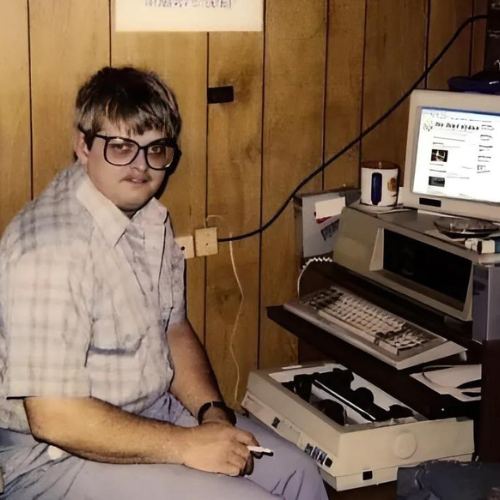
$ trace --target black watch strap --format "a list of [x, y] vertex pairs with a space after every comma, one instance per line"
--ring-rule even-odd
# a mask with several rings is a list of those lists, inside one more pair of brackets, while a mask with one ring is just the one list
[[224, 410], [230, 421], [234, 426], [236, 423], [236, 416], [233, 410], [227, 406], [224, 402], [220, 401], [212, 401], [203, 404], [200, 408], [198, 412], [197, 419], [199, 424], [201, 425], [203, 421], [204, 414], [212, 407], [219, 408]]

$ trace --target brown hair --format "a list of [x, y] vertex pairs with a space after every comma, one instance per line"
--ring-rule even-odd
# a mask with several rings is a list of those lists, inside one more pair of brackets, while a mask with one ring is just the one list
[[140, 135], [149, 130], [161, 130], [171, 139], [177, 140], [181, 126], [181, 121], [176, 101], [174, 95], [156, 73], [143, 71], [130, 67], [115, 68], [104, 67], [91, 77], [79, 90], [76, 101], [75, 126], [84, 133], [87, 144], [91, 147], [94, 136], [101, 131], [106, 120], [115, 125], [124, 126], [126, 133]]

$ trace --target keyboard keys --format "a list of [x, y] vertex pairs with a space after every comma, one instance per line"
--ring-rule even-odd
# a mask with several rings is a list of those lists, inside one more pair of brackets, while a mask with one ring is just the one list
[[422, 345], [438, 337], [426, 332], [381, 308], [353, 294], [335, 287], [330, 288], [304, 300], [303, 304], [309, 306], [319, 315], [334, 322], [341, 322], [345, 325], [348, 325], [351, 332], [375, 344], [388, 347], [389, 351], [396, 352], [400, 349], [406, 349]]
[[422, 345], [435, 339], [436, 337], [416, 327], [359, 297], [333, 287], [304, 302], [314, 309], [321, 317], [336, 322], [341, 321], [353, 333], [385, 349], [389, 352], [396, 354], [401, 350], [406, 350]]
[[284, 305], [285, 309], [297, 315], [348, 343], [399, 369], [406, 368], [467, 351], [463, 347], [440, 336], [419, 327], [338, 286], [333, 286], [305, 297], [288, 302]]

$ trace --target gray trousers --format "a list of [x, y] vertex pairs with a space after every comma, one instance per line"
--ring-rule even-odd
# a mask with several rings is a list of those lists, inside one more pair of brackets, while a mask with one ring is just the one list
[[[274, 449], [274, 457], [265, 456], [255, 461], [254, 473], [247, 477], [233, 477], [199, 471], [178, 465], [126, 465], [104, 464], [69, 456], [54, 460], [49, 457], [46, 444], [37, 442], [29, 435], [0, 431], [0, 461], [4, 473], [5, 489], [0, 498], [12, 500], [56, 500], [60, 499], [77, 500], [194, 500], [198, 499], [211, 500], [229, 499], [248, 500], [269, 500], [279, 498], [286, 500], [327, 500], [326, 492], [315, 463], [310, 457], [265, 427], [239, 415], [237, 426], [254, 434], [261, 446]], [[142, 414], [171, 422], [177, 425], [188, 426], [198, 425], [195, 420], [170, 394]]]

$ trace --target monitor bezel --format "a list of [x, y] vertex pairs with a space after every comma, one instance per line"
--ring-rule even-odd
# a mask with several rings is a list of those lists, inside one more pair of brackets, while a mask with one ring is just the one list
[[500, 115], [500, 96], [472, 93], [462, 93], [446, 91], [416, 90], [411, 94], [410, 103], [405, 163], [404, 183], [402, 189], [402, 202], [404, 206], [437, 213], [495, 221], [500, 223], [500, 203], [465, 200], [415, 193], [413, 189], [415, 174], [416, 159], [421, 110], [423, 108], [432, 108], [476, 112], [483, 112]]

